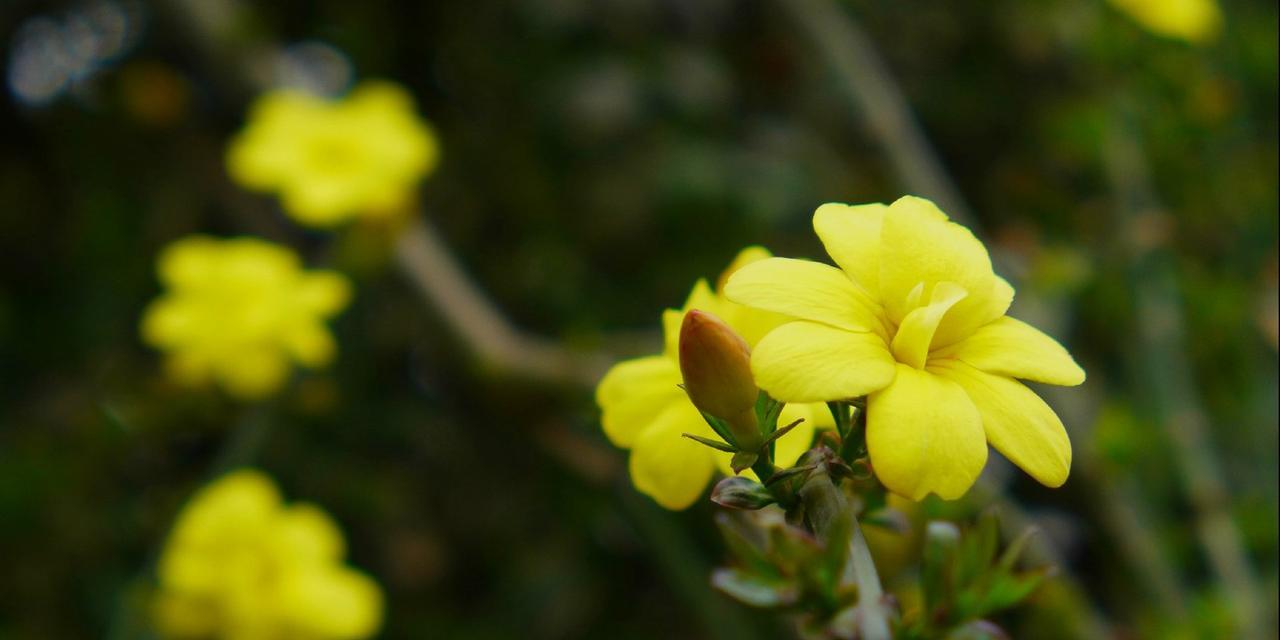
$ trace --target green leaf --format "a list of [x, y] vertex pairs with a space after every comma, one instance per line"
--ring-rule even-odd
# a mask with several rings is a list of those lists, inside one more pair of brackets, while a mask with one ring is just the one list
[[951, 631], [945, 636], [945, 640], [1010, 640], [1008, 634], [1001, 628], [990, 621], [982, 620], [973, 620]]
[[998, 574], [993, 580], [985, 595], [978, 604], [975, 615], [985, 615], [1014, 606], [1030, 596], [1044, 581], [1051, 573], [1051, 568], [1047, 567], [1018, 575]]
[[979, 581], [994, 561], [999, 539], [998, 523], [993, 510], [988, 510], [980, 516], [977, 525], [964, 536], [958, 558], [955, 578], [957, 587], [961, 588]]
[[997, 570], [1007, 573], [1012, 572], [1019, 558], [1032, 538], [1039, 533], [1039, 529], [1033, 526], [1023, 531], [1005, 550], [1001, 555], [997, 563]]
[[737, 569], [721, 568], [713, 571], [711, 583], [714, 587], [739, 601], [749, 605], [764, 608], [776, 608], [791, 605], [798, 601], [800, 592], [796, 585], [788, 581], [769, 579]]
[[922, 561], [921, 580], [925, 606], [926, 610], [932, 612], [949, 608], [952, 602], [952, 594], [955, 587], [954, 578], [957, 551], [960, 545], [960, 531], [954, 524], [943, 521], [932, 521], [927, 526]]
[[[748, 521], [743, 518], [744, 514], [723, 512], [716, 515], [715, 521], [731, 555], [749, 571], [755, 573], [781, 578], [767, 554], [765, 536]], [[758, 536], [759, 539], [751, 539]]]

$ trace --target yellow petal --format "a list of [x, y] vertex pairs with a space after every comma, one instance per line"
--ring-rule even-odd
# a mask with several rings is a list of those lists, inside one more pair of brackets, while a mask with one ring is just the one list
[[947, 500], [960, 498], [973, 484], [986, 462], [987, 448], [980, 415], [963, 389], [956, 382], [899, 363], [893, 383], [868, 398], [867, 431], [868, 450], [875, 474], [892, 492], [919, 501], [932, 492]]
[[211, 237], [202, 235], [192, 235], [177, 240], [164, 247], [157, 260], [157, 271], [161, 281], [170, 287], [177, 288], [195, 286], [207, 281], [216, 273], [216, 267], [222, 252], [222, 245], [220, 241]]
[[597, 387], [595, 400], [602, 411], [602, 425], [607, 436], [614, 445], [623, 448], [630, 448], [638, 436], [665, 410], [674, 402], [689, 404], [682, 390], [677, 386], [681, 380], [679, 370], [675, 362], [665, 356], [651, 356], [625, 361], [617, 364], [608, 371]]
[[281, 497], [273, 481], [266, 475], [256, 470], [242, 469], [227, 474], [203, 488], [193, 496], [178, 517], [171, 534], [171, 541], [181, 545], [211, 546], [230, 538], [253, 538], [268, 526], [280, 508]]
[[887, 206], [879, 203], [853, 206], [837, 203], [829, 203], [821, 206], [815, 211], [812, 223], [827, 252], [838, 265], [865, 290], [874, 295], [879, 291], [880, 249], [881, 226]]
[[946, 313], [956, 304], [967, 296], [967, 292], [959, 285], [949, 282], [940, 282], [934, 287], [930, 304], [915, 309], [907, 314], [893, 339], [892, 350], [895, 357], [898, 361], [919, 369], [924, 368], [935, 331]]
[[783, 325], [766, 336], [757, 346], [752, 355], [752, 370], [758, 385], [775, 398], [788, 402], [822, 402], [853, 398], [882, 388], [893, 380], [895, 363], [883, 340], [873, 333], [847, 331], [812, 322], [798, 321]]
[[302, 365], [308, 367], [321, 367], [331, 362], [336, 352], [336, 344], [330, 332], [321, 322], [309, 319], [297, 323], [282, 336], [283, 343], [295, 360]]
[[308, 566], [297, 567], [281, 576], [278, 591], [279, 602], [272, 603], [279, 608], [289, 627], [305, 637], [345, 639], [366, 638], [376, 633], [381, 625], [383, 610], [383, 597], [377, 583], [362, 573], [340, 565], [317, 564]]
[[327, 513], [314, 505], [303, 503], [295, 503], [283, 509], [277, 516], [272, 531], [274, 557], [281, 562], [335, 562], [340, 560], [345, 553], [345, 545], [342, 534], [337, 525]]
[[1086, 379], [1085, 373], [1062, 346], [1052, 338], [1029, 325], [1013, 318], [1005, 316], [982, 327], [966, 339], [948, 348], [938, 351], [937, 356], [955, 358], [987, 373], [1063, 386], [1076, 386]]
[[933, 287], [940, 281], [956, 282], [969, 293], [968, 297], [956, 304], [939, 325], [934, 338], [934, 345], [947, 345], [965, 337], [982, 325], [1001, 316], [1012, 299], [1012, 291], [999, 283], [994, 275], [986, 248], [968, 229], [951, 222], [928, 200], [907, 196], [893, 203], [885, 215], [881, 233], [880, 260], [880, 293], [889, 319], [898, 324], [912, 309], [908, 298], [918, 284], [923, 283], [922, 299], [930, 299]]
[[249, 348], [228, 354], [216, 363], [219, 380], [230, 394], [242, 400], [259, 400], [270, 395], [281, 388], [289, 374], [289, 362], [284, 352], [274, 348], [264, 347], [260, 348]]
[[352, 287], [350, 282], [342, 273], [326, 270], [316, 270], [302, 274], [296, 286], [296, 295], [300, 306], [307, 311], [325, 317], [332, 315], [345, 308], [351, 299]]
[[674, 402], [636, 439], [629, 462], [630, 475], [636, 488], [669, 510], [682, 510], [693, 504], [702, 494], [714, 471], [711, 448], [681, 436], [685, 432], [710, 437], [716, 437], [690, 402]]
[[1152, 32], [1164, 36], [1183, 40], [1195, 44], [1203, 44], [1214, 41], [1222, 30], [1222, 14], [1216, 0], [1110, 0], [1112, 5], [1130, 15], [1133, 19]]
[[853, 331], [884, 331], [878, 316], [878, 306], [839, 269], [818, 262], [781, 258], [771, 258], [744, 266], [731, 276], [726, 284], [725, 294], [731, 301], [752, 307]]
[[962, 362], [949, 360], [930, 365], [929, 370], [958, 383], [966, 392], [980, 413], [987, 440], [1002, 454], [1041, 483], [1050, 487], [1059, 487], [1066, 481], [1070, 468], [1072, 453], [1070, 441], [1063, 425], [1054, 411], [1030, 389], [1013, 379], [984, 373]]
[[740, 251], [735, 257], [728, 267], [722, 272], [716, 284], [716, 289], [722, 291], [728, 278], [743, 266], [772, 257], [771, 252], [766, 248], [759, 246], [748, 246]]

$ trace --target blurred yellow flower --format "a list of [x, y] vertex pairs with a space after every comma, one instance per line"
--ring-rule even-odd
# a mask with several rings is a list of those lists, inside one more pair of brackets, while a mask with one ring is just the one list
[[874, 472], [891, 491], [918, 501], [931, 492], [950, 500], [963, 495], [977, 478], [987, 459], [987, 442], [1043, 484], [1056, 488], [1067, 480], [1072, 449], [1062, 423], [1050, 407], [1016, 378], [1058, 385], [1080, 385], [1086, 374], [1053, 338], [1005, 314], [1015, 293], [1010, 285], [994, 273], [985, 247], [965, 228], [952, 222], [929, 200], [907, 196], [889, 206], [828, 204], [816, 209], [813, 228], [839, 268], [816, 262], [771, 257], [748, 265], [731, 275], [724, 291], [731, 301], [797, 318], [766, 334], [752, 353], [752, 367], [757, 383], [774, 397], [789, 402], [833, 401], [868, 395], [866, 440]]
[[382, 590], [370, 577], [343, 564], [345, 545], [341, 531], [323, 510], [307, 503], [284, 504], [276, 486], [266, 475], [250, 469], [232, 472], [200, 490], [180, 512], [157, 565], [159, 586], [151, 608], [156, 627], [165, 638], [285, 639], [314, 640], [368, 638], [380, 629], [383, 612]]
[[[618, 447], [632, 449], [629, 466], [634, 486], [666, 508], [676, 510], [687, 508], [700, 496], [717, 468], [730, 475], [730, 455], [682, 437], [685, 432], [719, 440], [681, 389], [678, 342], [684, 315], [691, 310], [707, 311], [721, 318], [752, 346], [771, 329], [787, 319], [782, 316], [733, 304], [712, 289], [705, 280], [698, 280], [682, 310], [667, 309], [663, 316], [665, 350], [662, 354], [625, 361], [614, 366], [600, 382], [595, 397], [602, 411], [602, 424], [607, 437]], [[806, 421], [777, 441], [775, 463], [788, 467], [812, 444], [815, 426], [832, 426], [832, 419], [825, 406], [820, 405], [787, 405], [778, 424], [782, 426], [802, 417]], [[744, 264], [769, 258], [768, 250], [753, 246], [742, 251], [726, 271], [722, 279]]]
[[1195, 44], [1203, 44], [1216, 40], [1222, 28], [1222, 15], [1216, 0], [1108, 0], [1115, 8], [1128, 15], [1143, 27], [1156, 34], [1189, 42]]
[[320, 367], [332, 361], [337, 347], [324, 321], [348, 305], [351, 293], [348, 279], [334, 271], [304, 271], [297, 256], [287, 248], [254, 238], [218, 239], [199, 235], [183, 238], [166, 247], [159, 257], [157, 271], [166, 291], [146, 308], [141, 326], [143, 340], [167, 354], [167, 371], [174, 380], [189, 386], [203, 386], [215, 381], [238, 399], [260, 399], [278, 390], [287, 379], [291, 361], [306, 367]]
[[251, 190], [279, 193], [285, 211], [304, 226], [329, 227], [363, 215], [387, 215], [404, 207], [411, 199], [415, 185], [438, 164], [438, 144], [432, 129], [415, 114], [411, 97], [399, 86], [386, 82], [372, 81], [361, 84], [348, 96], [334, 102], [295, 90], [280, 90], [266, 94], [253, 105], [246, 127], [231, 141], [227, 154], [227, 168], [234, 181]]

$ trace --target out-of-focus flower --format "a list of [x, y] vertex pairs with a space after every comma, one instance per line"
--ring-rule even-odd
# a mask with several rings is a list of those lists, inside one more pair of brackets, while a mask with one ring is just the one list
[[373, 81], [362, 84], [342, 100], [331, 101], [290, 88], [265, 94], [252, 107], [246, 127], [232, 140], [227, 153], [228, 172], [236, 182], [251, 190], [279, 193], [285, 211], [303, 225], [330, 227], [362, 215], [389, 215], [406, 206], [417, 183], [433, 170], [438, 160], [438, 143], [432, 130], [415, 112], [411, 98], [402, 88], [387, 82]]
[[205, 236], [191, 236], [172, 243], [159, 256], [157, 272], [167, 290], [147, 307], [140, 327], [144, 341], [166, 353], [168, 373], [177, 381], [188, 386], [203, 386], [215, 381], [237, 398], [258, 399], [277, 391], [284, 384], [293, 362], [306, 367], [319, 367], [330, 363], [337, 349], [325, 321], [347, 306], [351, 294], [349, 281], [336, 271], [304, 271], [297, 256], [287, 248], [254, 238], [218, 239]]
[[284, 504], [276, 486], [266, 475], [250, 469], [232, 472], [199, 491], [180, 512], [158, 563], [158, 589], [151, 607], [155, 626], [162, 635], [173, 638], [296, 638], [302, 640], [367, 638], [381, 627], [383, 600], [380, 588], [370, 577], [344, 564], [345, 544], [341, 531], [322, 509], [306, 503]]
[[[632, 449], [629, 466], [634, 486], [667, 509], [678, 510], [689, 507], [702, 493], [717, 468], [730, 475], [730, 455], [682, 437], [683, 432], [719, 440], [679, 385], [682, 380], [679, 361], [680, 330], [686, 313], [695, 309], [712, 313], [724, 321], [750, 345], [787, 318], [777, 314], [752, 309], [730, 302], [712, 288], [704, 279], [697, 282], [682, 310], [667, 309], [663, 316], [665, 351], [661, 354], [618, 363], [601, 380], [595, 396], [603, 412], [602, 423], [607, 437], [618, 447]], [[832, 418], [823, 404], [812, 405], [789, 405], [784, 408], [779, 426], [801, 418], [805, 421], [775, 443], [775, 463], [789, 467], [811, 445], [815, 426], [832, 426]], [[722, 279], [745, 264], [770, 257], [764, 248], [753, 247], [743, 250], [726, 271]]]
[[797, 318], [768, 333], [752, 351], [752, 368], [758, 385], [779, 400], [794, 402], [834, 401], [868, 395], [866, 439], [875, 475], [893, 492], [918, 501], [931, 492], [951, 500], [965, 494], [987, 462], [987, 442], [1043, 484], [1060, 487], [1069, 474], [1071, 446], [1062, 423], [1050, 407], [1017, 379], [1061, 385], [1080, 385], [1086, 375], [1061, 345], [1033, 327], [1004, 315], [1015, 294], [1010, 284], [994, 274], [986, 248], [965, 228], [950, 221], [931, 201], [907, 196], [889, 206], [826, 204], [814, 212], [814, 228], [839, 268], [815, 262], [770, 257], [743, 267], [730, 277], [724, 292], [735, 302]]
[[1195, 44], [1205, 44], [1216, 39], [1222, 28], [1222, 15], [1216, 0], [1108, 0], [1112, 6], [1128, 15], [1144, 28], [1159, 35], [1182, 40]]

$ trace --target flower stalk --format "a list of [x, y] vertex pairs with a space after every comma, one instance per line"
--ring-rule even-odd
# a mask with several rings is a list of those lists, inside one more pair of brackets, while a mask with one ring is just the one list
[[[873, 559], [851, 505], [825, 465], [819, 465], [809, 476], [798, 492], [805, 509], [805, 516], [811, 530], [828, 545], [841, 544], [832, 534], [850, 532], [843, 580], [855, 584], [858, 593], [857, 620], [858, 637], [864, 640], [889, 640], [891, 636], [887, 610], [883, 602], [884, 594]], [[847, 518], [848, 528], [838, 526]]]

